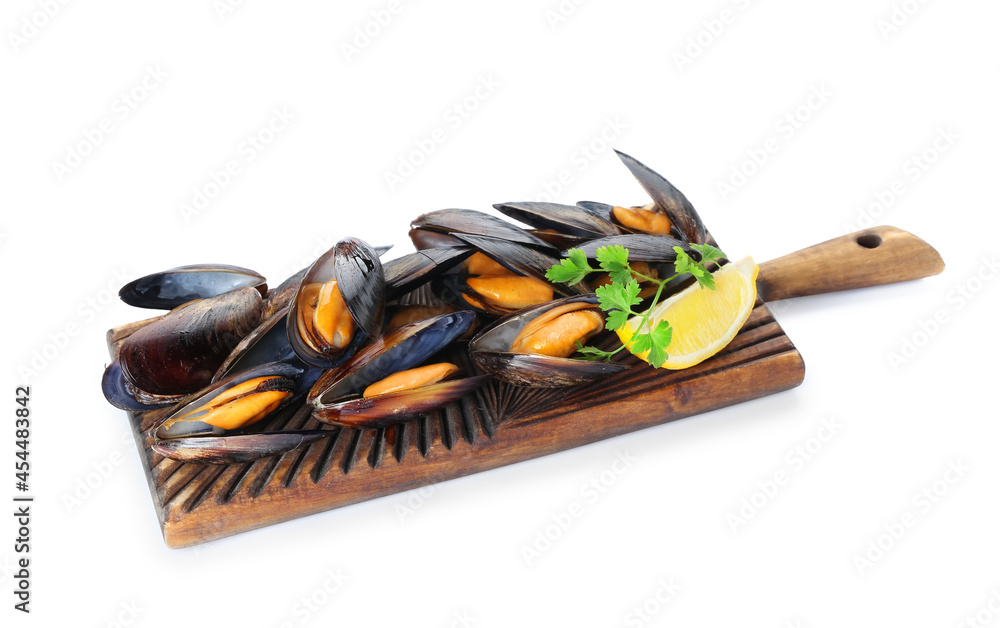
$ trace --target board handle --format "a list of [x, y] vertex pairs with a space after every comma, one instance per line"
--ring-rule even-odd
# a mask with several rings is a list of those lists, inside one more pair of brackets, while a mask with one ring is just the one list
[[758, 294], [763, 301], [768, 302], [791, 298], [888, 284], [927, 277], [941, 273], [945, 264], [937, 251], [923, 240], [903, 230], [889, 226], [879, 226], [832, 239], [761, 264], [757, 281]]

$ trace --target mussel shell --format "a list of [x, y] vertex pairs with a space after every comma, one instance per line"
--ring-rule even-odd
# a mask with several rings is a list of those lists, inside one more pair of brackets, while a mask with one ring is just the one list
[[600, 218], [610, 221], [611, 219], [612, 211], [614, 206], [606, 203], [591, 201], [578, 201], [575, 205], [590, 212]]
[[313, 412], [313, 417], [322, 422], [334, 425], [356, 428], [376, 428], [389, 426], [427, 413], [465, 396], [487, 381], [489, 376], [484, 375], [437, 383], [409, 390], [367, 398], [355, 397], [319, 408]]
[[554, 247], [541, 239], [514, 225], [494, 216], [479, 211], [464, 209], [444, 209], [431, 212], [420, 216], [410, 224], [412, 229], [426, 229], [456, 236], [461, 234], [483, 236], [502, 239], [547, 251], [553, 251]]
[[246, 287], [213, 297], [199, 300], [176, 309], [135, 332], [123, 341], [119, 354], [120, 363], [125, 377], [131, 385], [140, 390], [155, 395], [176, 395], [194, 392], [208, 384], [217, 370], [240, 341], [261, 323], [262, 297], [256, 288]]
[[342, 240], [335, 245], [334, 267], [339, 289], [350, 313], [356, 324], [370, 337], [377, 337], [381, 332], [381, 328], [384, 321], [385, 293], [385, 282], [384, 273], [378, 252], [372, 247], [358, 238], [349, 237]]
[[[696, 261], [701, 260], [701, 254], [697, 251], [692, 249], [689, 244], [668, 236], [641, 234], [629, 234], [591, 240], [576, 247], [583, 251], [589, 259], [596, 259], [596, 250], [602, 247], [618, 245], [627, 249], [629, 261], [674, 262], [677, 258], [677, 254], [673, 247], [678, 246]], [[568, 250], [561, 252], [564, 257], [568, 256]]]
[[144, 403], [136, 398], [132, 389], [124, 376], [119, 360], [116, 359], [106, 367], [102, 377], [102, 391], [109, 403], [118, 408], [128, 411], [145, 411], [170, 402], [166, 400], [161, 404], [155, 405]]
[[630, 368], [627, 364], [615, 362], [602, 362], [529, 354], [510, 353], [509, 348], [518, 334], [531, 320], [555, 307], [570, 303], [585, 303], [599, 310], [598, 299], [595, 295], [584, 295], [561, 299], [523, 310], [498, 320], [495, 324], [483, 330], [469, 345], [470, 354], [477, 365], [501, 381], [520, 386], [551, 388], [575, 385], [591, 381]]
[[560, 260], [547, 253], [509, 241], [488, 237], [461, 234], [457, 237], [476, 248], [492, 259], [519, 275], [528, 276], [551, 285], [556, 293], [566, 296], [584, 294], [590, 291], [588, 287], [581, 283], [570, 285], [549, 282], [545, 275], [551, 267], [558, 264]]
[[586, 237], [576, 236], [559, 233], [555, 231], [548, 230], [530, 229], [529, 232], [547, 242], [558, 249], [562, 250], [577, 247], [594, 238]]
[[[321, 368], [333, 368], [348, 358], [369, 336], [367, 329], [380, 331], [384, 320], [385, 287], [383, 270], [376, 251], [357, 238], [348, 238], [339, 242], [315, 261], [301, 279], [288, 311], [287, 337], [294, 352], [304, 363]], [[316, 350], [303, 338], [297, 324], [302, 290], [302, 286], [314, 282], [323, 283], [333, 278], [337, 278], [337, 285], [346, 304], [356, 327], [350, 344], [342, 350], [325, 353]]]
[[385, 276], [386, 300], [392, 301], [409, 292], [420, 285], [444, 273], [472, 255], [474, 250], [464, 245], [459, 247], [431, 248], [415, 252], [385, 263], [383, 267]]
[[142, 308], [171, 310], [192, 300], [213, 297], [229, 291], [245, 287], [254, 287], [263, 295], [267, 290], [265, 277], [254, 271], [237, 266], [218, 264], [200, 264], [183, 266], [141, 277], [126, 284], [119, 292], [120, 298], [127, 304]]
[[419, 251], [433, 248], [460, 247], [465, 246], [464, 243], [453, 236], [428, 229], [413, 228], [407, 233], [415, 248]]
[[308, 270], [308, 266], [288, 278], [270, 292], [266, 297], [262, 314], [262, 319], [265, 323], [274, 316], [280, 313], [287, 314], [286, 308], [289, 306], [297, 291], [302, 279]]
[[619, 157], [661, 211], [667, 215], [672, 223], [689, 243], [702, 244], [707, 241], [707, 231], [702, 220], [692, 204], [681, 192], [662, 176], [635, 159], [628, 155], [616, 150]]
[[536, 228], [551, 230], [568, 235], [586, 238], [593, 238], [617, 235], [621, 235], [622, 231], [613, 223], [606, 219], [598, 217], [592, 212], [580, 207], [546, 202], [510, 202], [506, 203], [494, 204], [494, 208], [507, 216]]
[[[155, 431], [155, 437], [160, 440], [205, 435], [221, 436], [227, 433], [225, 429], [194, 419], [172, 422], [173, 417], [183, 415], [204, 405], [225, 391], [246, 381], [261, 377], [275, 377], [266, 390], [278, 390], [294, 392], [296, 385], [296, 379], [303, 371], [289, 364], [277, 362], [259, 366], [222, 379], [200, 391], [188, 401], [177, 406], [164, 420]], [[270, 414], [272, 414], [284, 407], [291, 401], [290, 397]], [[258, 421], [267, 417], [261, 417]]]
[[233, 350], [213, 376], [212, 382], [217, 382], [230, 373], [236, 373], [271, 362], [289, 362], [297, 358], [289, 343], [286, 330], [288, 306], [264, 322], [244, 338]]
[[468, 311], [460, 311], [440, 315], [397, 328], [375, 339], [363, 347], [339, 368], [325, 372], [313, 387], [307, 401], [317, 408], [337, 402], [351, 395], [360, 395], [366, 387], [394, 373], [412, 368], [423, 362], [463, 334], [475, 321], [475, 313]]
[[181, 438], [154, 442], [152, 449], [165, 457], [184, 462], [216, 464], [231, 464], [255, 461], [259, 459], [284, 453], [317, 441], [335, 432], [318, 430], [301, 430], [297, 431], [263, 432], [254, 434], [230, 436]]

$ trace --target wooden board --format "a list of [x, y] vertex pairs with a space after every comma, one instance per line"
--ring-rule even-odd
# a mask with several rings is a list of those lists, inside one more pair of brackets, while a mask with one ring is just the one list
[[[152, 452], [152, 430], [170, 409], [129, 416], [168, 548], [186, 547], [311, 514], [534, 458], [789, 389], [801, 383], [805, 372], [802, 358], [759, 297], [749, 318], [735, 339], [720, 353], [694, 367], [679, 371], [654, 370], [624, 351], [619, 356], [636, 367], [593, 383], [568, 389], [524, 389], [492, 380], [478, 391], [432, 415], [384, 430], [357, 430], [327, 426], [314, 421], [305, 407], [289, 408], [261, 429], [328, 429], [330, 437], [278, 457], [234, 465], [183, 464]], [[758, 296], [768, 301], [913, 280], [942, 272], [945, 264], [936, 251], [920, 238], [894, 227], [881, 226], [842, 236], [761, 264], [757, 284]], [[108, 331], [108, 345], [114, 358], [123, 339], [154, 319], [147, 319]], [[450, 361], [473, 369], [464, 350], [454, 349]], [[414, 303], [434, 298], [426, 291], [408, 296]], [[605, 350], [617, 340], [608, 332]]]
[[[789, 389], [801, 383], [804, 375], [803, 359], [763, 303], [759, 300], [743, 329], [723, 352], [695, 367], [679, 371], [654, 370], [623, 351], [634, 368], [592, 384], [565, 389], [523, 389], [493, 380], [475, 393], [434, 414], [385, 430], [359, 430], [322, 425], [310, 417], [307, 407], [288, 408], [264, 429], [328, 429], [333, 433], [328, 438], [283, 455], [248, 463], [225, 465], [181, 463], [152, 452], [152, 431], [170, 409], [128, 415], [142, 460], [167, 547], [182, 548], [315, 513], [526, 460]], [[122, 340], [148, 320], [108, 331], [108, 342], [113, 358]], [[452, 359], [473, 368], [463, 351], [455, 350]]]

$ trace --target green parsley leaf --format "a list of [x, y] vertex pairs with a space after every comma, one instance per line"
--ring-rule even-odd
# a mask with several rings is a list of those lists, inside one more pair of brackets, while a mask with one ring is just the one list
[[569, 252], [569, 258], [563, 260], [558, 264], [551, 267], [546, 273], [546, 278], [550, 281], [557, 283], [575, 284], [583, 280], [586, 275], [595, 271], [589, 264], [585, 254], [580, 249], [571, 249]]
[[637, 333], [633, 335], [629, 345], [629, 350], [633, 353], [637, 355], [651, 350], [653, 346], [653, 339], [649, 333]]
[[596, 252], [596, 256], [602, 270], [609, 274], [613, 282], [624, 284], [631, 278], [631, 270], [628, 263], [628, 250], [620, 245], [599, 247]]
[[706, 267], [710, 264], [715, 262], [720, 259], [724, 258], [725, 254], [719, 249], [709, 244], [694, 244], [690, 245], [692, 249], [698, 251], [702, 256], [700, 263], [701, 266]]
[[611, 310], [608, 314], [605, 326], [606, 329], [614, 331], [624, 327], [627, 322], [630, 315], [630, 313], [619, 310]]
[[695, 262], [680, 246], [674, 246], [674, 250], [677, 254], [677, 259], [675, 263], [676, 272], [681, 274], [688, 273], [694, 276], [702, 288], [715, 289], [715, 283], [714, 278], [711, 273], [698, 262]]
[[590, 346], [583, 346], [578, 341], [577, 346], [577, 352], [582, 354], [582, 359], [591, 361], [610, 360], [611, 358], [617, 351], [609, 352]]
[[596, 291], [602, 309], [608, 312], [615, 310], [634, 314], [631, 307], [642, 302], [638, 296], [641, 289], [638, 283], [635, 279], [630, 279], [623, 285], [620, 283], [612, 283], [599, 287]]

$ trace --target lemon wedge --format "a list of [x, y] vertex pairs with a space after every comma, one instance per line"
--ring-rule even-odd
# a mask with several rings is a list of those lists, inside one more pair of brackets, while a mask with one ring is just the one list
[[[752, 311], [756, 297], [756, 280], [759, 268], [750, 256], [738, 261], [730, 263], [713, 273], [717, 290], [703, 289], [696, 283], [654, 306], [650, 315], [650, 326], [655, 327], [661, 319], [668, 321], [673, 329], [670, 343], [666, 348], [668, 357], [662, 368], [681, 369], [696, 365], [720, 351], [733, 339]], [[628, 346], [639, 327], [642, 316], [634, 316], [616, 332], [624, 345]], [[646, 360], [649, 352], [636, 354], [641, 359]]]

